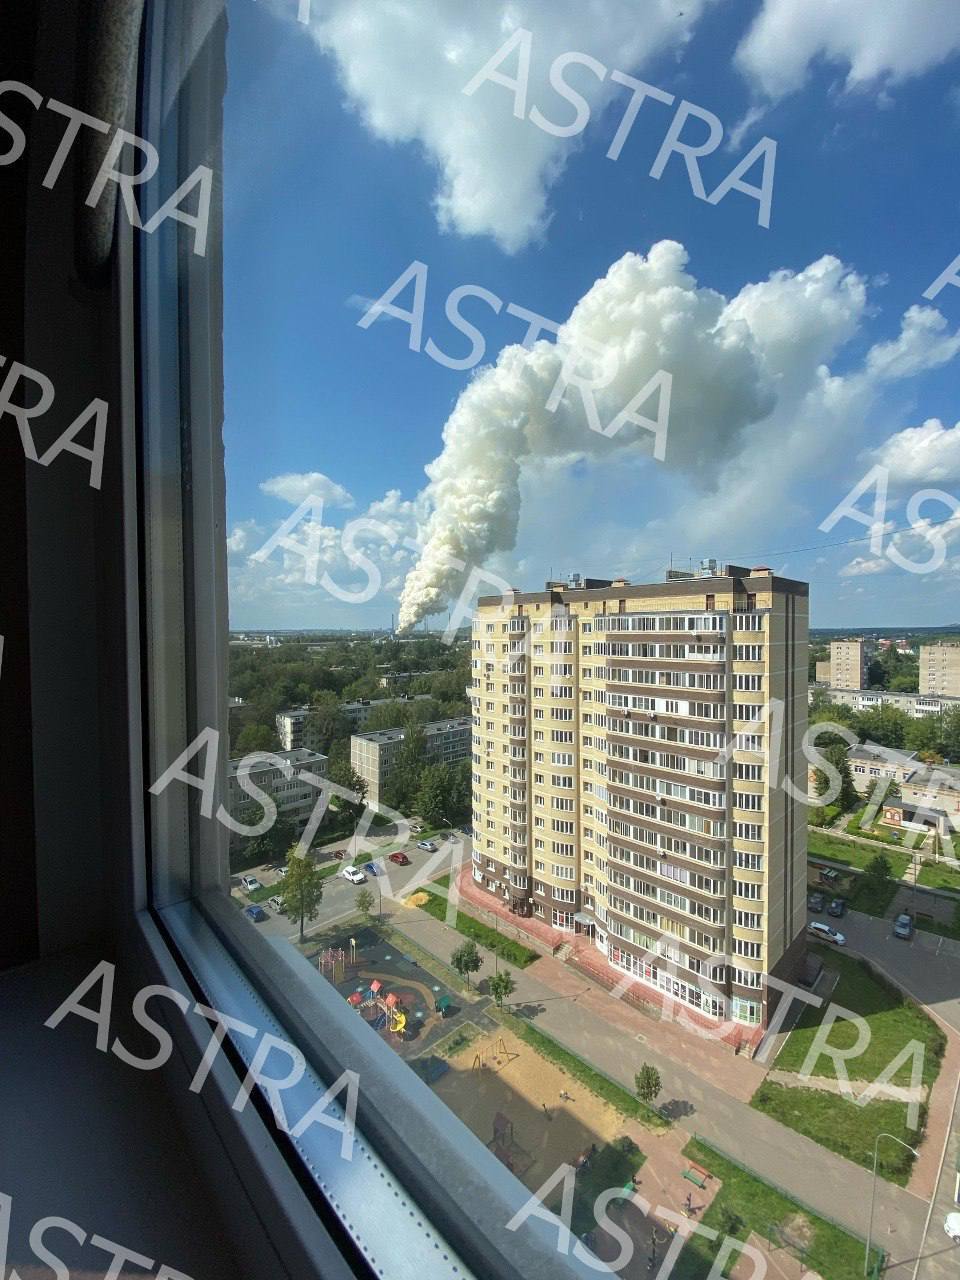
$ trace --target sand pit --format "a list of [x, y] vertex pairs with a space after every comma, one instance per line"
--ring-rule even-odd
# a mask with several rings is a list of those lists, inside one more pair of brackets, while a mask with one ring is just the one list
[[[563, 1162], [572, 1163], [594, 1143], [599, 1148], [624, 1132], [625, 1121], [617, 1111], [508, 1032], [477, 1041], [450, 1059], [450, 1071], [431, 1087], [485, 1145], [493, 1139], [496, 1116], [501, 1114], [512, 1123], [512, 1146], [509, 1153], [516, 1175], [532, 1190], [540, 1186]], [[485, 1067], [479, 1071], [473, 1067], [478, 1050], [484, 1054]], [[507, 1053], [498, 1054], [501, 1038]], [[570, 1099], [561, 1101], [561, 1091], [571, 1095]]]
[[429, 895], [421, 891], [417, 891], [402, 901], [406, 907], [419, 907], [429, 901]]

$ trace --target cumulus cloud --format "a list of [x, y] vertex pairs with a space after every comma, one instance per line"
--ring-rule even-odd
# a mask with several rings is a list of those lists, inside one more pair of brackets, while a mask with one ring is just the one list
[[955, 0], [898, 0], [882, 5], [873, 0], [828, 0], [824, 4], [805, 0], [764, 0], [763, 7], [737, 50], [736, 63], [766, 97], [776, 99], [802, 88], [812, 63], [822, 57], [845, 68], [847, 89], [875, 83], [892, 83], [916, 76], [943, 62], [960, 50], [960, 7]]
[[[514, 92], [498, 83], [484, 83], [469, 97], [462, 91], [519, 27], [533, 32], [527, 112], [535, 105], [557, 126], [572, 123], [577, 112], [549, 83], [550, 66], [560, 53], [582, 51], [610, 68], [633, 71], [659, 51], [682, 47], [710, 0], [645, 0], [641, 19], [635, 0], [513, 0], [488, 0], [480, 5], [466, 0], [328, 0], [320, 14], [315, 4], [312, 32], [321, 48], [334, 57], [346, 97], [373, 135], [390, 142], [418, 143], [439, 171], [435, 209], [441, 227], [466, 235], [491, 235], [510, 253], [540, 236], [549, 221], [547, 191], [562, 169], [576, 139], [553, 136], [527, 119], [514, 116]], [[582, 65], [568, 67], [564, 78], [589, 103], [593, 117], [615, 94], [628, 101], [628, 90]], [[516, 79], [519, 72], [519, 56], [506, 57], [499, 74]]]
[[288, 473], [265, 480], [259, 486], [262, 492], [297, 506], [309, 498], [320, 499], [324, 505], [346, 508], [354, 507], [355, 501], [352, 495], [341, 485], [320, 472]]
[[951, 429], [937, 418], [930, 418], [920, 426], [907, 428], [891, 436], [873, 454], [874, 461], [889, 470], [891, 482], [901, 486], [929, 486], [960, 483], [960, 422]]

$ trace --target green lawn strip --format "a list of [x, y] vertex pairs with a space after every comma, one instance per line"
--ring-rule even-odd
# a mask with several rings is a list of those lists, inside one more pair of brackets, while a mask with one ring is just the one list
[[939, 921], [924, 914], [915, 914], [914, 921], [916, 928], [931, 933], [948, 938], [960, 940], [960, 902], [955, 906], [953, 920], [949, 922]]
[[[611, 1188], [625, 1186], [642, 1166], [647, 1158], [633, 1140], [624, 1135], [605, 1145], [591, 1158], [588, 1167], [578, 1170], [576, 1176], [571, 1228], [576, 1236], [581, 1237], [596, 1228], [597, 1224], [594, 1208], [597, 1197]], [[551, 1205], [555, 1212], [559, 1206]]]
[[902, 852], [872, 849], [862, 844], [836, 838], [819, 831], [809, 831], [808, 836], [808, 856], [827, 858], [861, 870], [865, 869], [869, 862], [879, 854], [887, 858], [891, 866], [891, 874], [896, 880], [901, 878], [910, 862], [910, 856]]
[[431, 974], [453, 991], [472, 1002], [481, 998], [481, 994], [467, 984], [456, 972], [412, 940], [404, 932], [386, 925], [372, 922], [372, 926], [381, 937], [395, 946], [401, 953], [414, 959], [419, 966]]
[[449, 888], [451, 877], [450, 872], [443, 875], [432, 880], [431, 883], [445, 888]]
[[434, 1044], [430, 1052], [438, 1057], [449, 1058], [461, 1052], [478, 1039], [490, 1033], [484, 1031], [472, 1021], [467, 1020], [463, 1022], [452, 1032], [446, 1037]]
[[[496, 953], [501, 957], [520, 968], [524, 968], [540, 958], [540, 954], [507, 937], [463, 912], [457, 911], [453, 928], [464, 936]], [[428, 901], [419, 904], [420, 908], [438, 920], [448, 923], [448, 899], [424, 889]]]
[[663, 1130], [670, 1127], [670, 1123], [653, 1108], [642, 1102], [625, 1088], [544, 1033], [526, 1021], [492, 1005], [486, 1011], [514, 1034], [528, 1044], [542, 1057], [556, 1064], [596, 1096], [607, 1102], [626, 1118], [633, 1119], [654, 1130]]
[[[765, 1081], [752, 1097], [750, 1105], [830, 1150], [868, 1169], [872, 1169], [874, 1143], [878, 1134], [887, 1133], [913, 1146], [920, 1142], [925, 1122], [926, 1103], [919, 1106], [919, 1129], [915, 1131], [906, 1127], [907, 1107], [905, 1103], [891, 1100], [873, 1100], [862, 1106], [837, 1094], [815, 1089], [787, 1086]], [[884, 1178], [901, 1186], [907, 1186], [914, 1157], [898, 1144], [882, 1142], [879, 1150], [878, 1171]]]
[[282, 887], [282, 881], [272, 885], [265, 885], [261, 884], [260, 888], [252, 891], [241, 889], [241, 891], [249, 902], [254, 903], [261, 903], [273, 896], [280, 894]]
[[[853, 1080], [868, 1081], [877, 1079], [885, 1068], [910, 1041], [917, 1040], [924, 1046], [923, 1083], [931, 1085], [938, 1075], [946, 1042], [944, 1034], [923, 1009], [908, 999], [863, 961], [823, 947], [810, 947], [828, 968], [838, 971], [840, 976], [827, 1004], [815, 1007], [805, 1004], [795, 1027], [790, 1033], [774, 1063], [776, 1070], [800, 1071], [820, 1025], [830, 1005], [838, 1005], [865, 1018], [872, 1034], [868, 1046], [859, 1056], [845, 1060], [848, 1077]], [[839, 1049], [852, 1049], [858, 1042], [858, 1026], [847, 1018], [838, 1018], [830, 1030], [828, 1044]], [[811, 1075], [835, 1077], [835, 1063], [824, 1053], [812, 1067]], [[909, 1085], [911, 1081], [912, 1061], [908, 1060], [898, 1069], [891, 1083]]]
[[[785, 1227], [792, 1239], [800, 1220], [812, 1237], [803, 1260], [804, 1268], [832, 1280], [862, 1280], [865, 1243], [832, 1223], [808, 1210], [764, 1181], [722, 1156], [707, 1144], [695, 1138], [686, 1144], [683, 1153], [688, 1159], [706, 1169], [721, 1183], [720, 1189], [701, 1220], [702, 1224], [720, 1233], [718, 1239], [711, 1241], [699, 1235], [692, 1236], [679, 1256], [673, 1275], [678, 1280], [704, 1280], [710, 1273], [713, 1261], [726, 1235], [745, 1241], [753, 1231], [766, 1239], [778, 1227]], [[735, 1252], [726, 1270], [733, 1266], [740, 1255]], [[874, 1249], [874, 1255], [878, 1260], [881, 1252]]]
[[922, 886], [935, 889], [943, 889], [955, 891], [960, 891], [960, 870], [941, 864], [925, 862], [920, 867], [917, 879], [917, 883]]
[[885, 844], [898, 845], [902, 844], [906, 833], [889, 828], [877, 823], [865, 828], [861, 825], [868, 806], [864, 806], [851, 815], [846, 825], [847, 831], [851, 834], [859, 834], [866, 838], [878, 841]]

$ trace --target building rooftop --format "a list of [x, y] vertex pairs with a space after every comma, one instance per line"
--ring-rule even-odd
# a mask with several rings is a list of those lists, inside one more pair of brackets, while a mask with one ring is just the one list
[[[328, 757], [321, 753], [304, 748], [297, 748], [289, 751], [278, 751], [270, 753], [273, 757], [279, 758], [295, 766], [311, 764], [316, 765], [320, 762], [326, 764]], [[266, 771], [274, 770], [278, 767], [274, 761], [259, 759], [252, 762], [248, 771], [252, 775]], [[236, 776], [242, 761], [250, 757], [241, 757], [228, 760], [230, 778]], [[260, 753], [249, 753], [252, 755]]]
[[[413, 726], [420, 729], [426, 737], [444, 732], [462, 729], [472, 729], [472, 717], [460, 717]], [[403, 739], [408, 730], [405, 726], [387, 729], [372, 731], [368, 733], [351, 735], [355, 738], [381, 745]]]
[[668, 581], [643, 584], [632, 583], [624, 579], [582, 579], [583, 586], [555, 581], [547, 582], [542, 592], [522, 592], [515, 589], [511, 594], [484, 596], [478, 599], [478, 607], [572, 601], [619, 599], [630, 594], [642, 594], [646, 596], [683, 597], [702, 588], [724, 591], [774, 591], [807, 596], [810, 588], [806, 583], [776, 576], [765, 566], [753, 569], [735, 565], [726, 565], [723, 572], [712, 576], [699, 574], [677, 578], [672, 576]]

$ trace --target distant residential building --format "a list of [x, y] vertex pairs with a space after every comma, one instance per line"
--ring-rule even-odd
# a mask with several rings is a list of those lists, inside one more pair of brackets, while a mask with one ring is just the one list
[[[311, 714], [315, 709], [312, 704], [288, 709], [277, 714], [275, 720], [277, 732], [282, 748], [288, 751], [304, 747], [310, 750], [317, 750], [321, 744], [316, 739], [308, 722]], [[366, 723], [375, 708], [420, 700], [429, 700], [429, 695], [422, 694], [380, 699], [363, 699], [341, 704], [340, 710], [349, 721], [352, 728], [357, 728]]]
[[861, 639], [847, 639], [830, 642], [830, 672], [829, 681], [832, 688], [860, 690], [866, 683], [866, 657], [865, 642]]
[[388, 672], [378, 678], [378, 685], [382, 688], [387, 688], [406, 683], [414, 679], [433, 676], [439, 674], [438, 670], [430, 671], [394, 672]]
[[939, 643], [931, 645], [921, 645], [919, 665], [919, 687], [922, 694], [947, 696], [953, 698], [960, 698], [960, 643]]
[[[819, 694], [825, 694], [832, 702], [846, 705], [857, 711], [862, 711], [886, 706], [895, 707], [918, 719], [931, 714], [940, 714], [960, 704], [960, 698], [935, 696], [905, 692], [893, 692], [885, 690], [848, 689], [844, 688], [817, 689]], [[812, 700], [814, 692], [812, 688], [808, 692], [808, 700]]]
[[[368, 788], [366, 801], [373, 809], [378, 807], [384, 785], [398, 757], [407, 732], [405, 728], [395, 728], [351, 736], [351, 763], [354, 770], [366, 780]], [[470, 757], [472, 752], [472, 720], [469, 716], [426, 723], [417, 727], [424, 733], [424, 760], [430, 763], [452, 763]]]
[[[277, 762], [259, 759], [249, 766], [249, 781], [273, 797], [277, 805], [278, 815], [290, 821], [297, 836], [301, 834], [321, 794], [321, 789], [303, 775], [326, 777], [328, 756], [302, 748], [273, 753], [293, 769], [289, 778]], [[228, 779], [228, 812], [238, 821], [250, 826], [258, 821], [262, 813], [260, 804], [241, 787], [239, 770], [244, 758], [230, 759]], [[238, 849], [249, 837], [231, 832], [231, 851]]]
[[830, 659], [816, 661], [815, 667], [815, 681], [829, 685], [831, 681], [831, 671], [832, 665]]
[[848, 755], [854, 787], [862, 795], [868, 796], [876, 793], [881, 805], [877, 820], [883, 825], [917, 831], [934, 829], [943, 837], [960, 828], [960, 768], [946, 764], [928, 765], [918, 759], [915, 753], [905, 753], [873, 744], [864, 744], [849, 748]]

